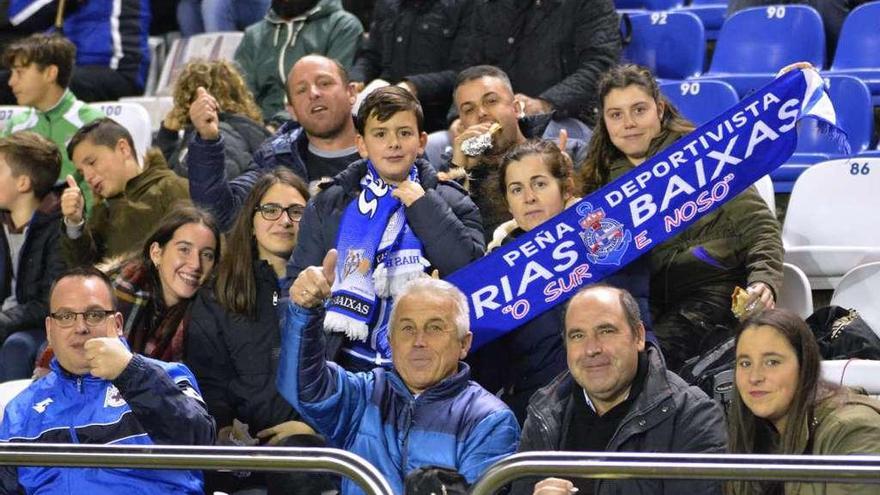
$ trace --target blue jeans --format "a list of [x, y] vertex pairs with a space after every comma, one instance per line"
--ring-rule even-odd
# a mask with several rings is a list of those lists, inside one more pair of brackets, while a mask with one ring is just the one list
[[0, 382], [28, 378], [32, 376], [38, 351], [46, 340], [46, 332], [44, 328], [26, 330], [15, 332], [6, 339], [0, 348]]
[[177, 9], [178, 23], [181, 29], [181, 34], [185, 37], [204, 32], [235, 31], [240, 31], [262, 19], [266, 15], [272, 0], [180, 0]]

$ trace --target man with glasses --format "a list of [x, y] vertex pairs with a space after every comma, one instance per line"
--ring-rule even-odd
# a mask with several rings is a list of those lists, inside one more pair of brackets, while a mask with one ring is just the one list
[[[50, 290], [50, 315], [46, 319], [47, 338], [55, 353], [49, 374], [33, 383], [7, 405], [0, 429], [0, 441], [20, 443], [64, 443], [142, 445], [165, 444], [188, 445], [213, 445], [215, 424], [206, 410], [193, 374], [183, 364], [161, 362], [131, 353], [122, 339], [123, 316], [117, 311], [110, 280], [103, 273], [92, 267], [72, 268], [58, 277]], [[123, 493], [137, 487], [137, 493], [170, 493], [201, 494], [203, 483], [200, 471], [38, 467], [2, 467], [0, 471], [0, 493], [87, 493], [91, 495]]]
[[[283, 328], [278, 387], [280, 392], [315, 430], [326, 436], [329, 445], [360, 455], [376, 466], [389, 482], [395, 493], [403, 493], [404, 479], [409, 472], [423, 466], [440, 466], [458, 471], [471, 484], [491, 465], [515, 451], [520, 432], [516, 418], [503, 402], [469, 379], [469, 367], [462, 362], [470, 347], [472, 335], [469, 330], [468, 303], [464, 295], [450, 283], [428, 277], [415, 279], [402, 289], [391, 311], [388, 337], [393, 359], [393, 370], [378, 366], [370, 372], [352, 373], [325, 359], [322, 300], [330, 295], [337, 255], [334, 248], [328, 254], [321, 267], [310, 267], [301, 272], [291, 288], [291, 301]], [[345, 479], [342, 494], [360, 493], [354, 484]]]

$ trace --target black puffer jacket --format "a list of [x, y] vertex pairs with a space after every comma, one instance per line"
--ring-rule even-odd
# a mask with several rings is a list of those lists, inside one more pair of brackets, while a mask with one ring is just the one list
[[[252, 157], [261, 144], [272, 135], [263, 125], [242, 115], [222, 112], [219, 116], [219, 129], [224, 141], [223, 153], [226, 177], [231, 180], [246, 171], [252, 162]], [[159, 131], [154, 144], [160, 148], [170, 167], [180, 176], [188, 177], [188, 150], [196, 132], [192, 126], [186, 128], [182, 140], [178, 136], [178, 132], [166, 129], [163, 125]]]
[[579, 117], [588, 122], [594, 122], [593, 111], [595, 105], [596, 83], [600, 75], [617, 62], [621, 51], [619, 21], [612, 0], [475, 0], [473, 35], [464, 63], [464, 67], [482, 64], [494, 65], [504, 70], [510, 78], [514, 91], [552, 102], [560, 117]]
[[255, 260], [253, 266], [256, 282], [256, 319], [230, 312], [217, 302], [212, 286], [200, 290], [191, 307], [191, 319], [187, 334], [185, 363], [196, 375], [209, 411], [217, 421], [218, 429], [232, 424], [234, 417], [248, 424], [252, 436], [264, 429], [299, 417], [288, 402], [278, 393], [275, 383], [280, 347], [279, 305], [284, 305], [288, 295], [282, 290], [272, 269], [265, 261]]
[[425, 114], [425, 127], [428, 132], [445, 128], [447, 112], [452, 101], [452, 92], [455, 73], [462, 68], [462, 57], [470, 42], [469, 25], [473, 4], [472, 0], [377, 0], [368, 38], [357, 53], [354, 65], [351, 71], [351, 80], [367, 83], [378, 77], [395, 84], [406, 78], [416, 87], [419, 99]]
[[[61, 216], [57, 196], [51, 195], [45, 198], [30, 222], [21, 251], [18, 268], [18, 276], [15, 292], [17, 305], [5, 311], [0, 311], [0, 343], [13, 332], [43, 327], [48, 311], [48, 295], [50, 287], [55, 278], [65, 269], [59, 246]], [[11, 295], [12, 268], [9, 248], [6, 236], [0, 234], [0, 304]]]

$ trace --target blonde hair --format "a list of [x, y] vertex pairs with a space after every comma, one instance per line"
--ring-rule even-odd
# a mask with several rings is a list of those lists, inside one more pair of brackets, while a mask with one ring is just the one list
[[203, 60], [193, 60], [186, 65], [180, 73], [175, 84], [173, 95], [174, 106], [170, 117], [184, 125], [190, 124], [189, 115], [189, 107], [196, 98], [198, 87], [202, 87], [216, 99], [222, 111], [232, 113], [241, 114], [259, 123], [263, 123], [263, 116], [251, 93], [238, 70], [231, 62], [224, 60], [211, 61]]

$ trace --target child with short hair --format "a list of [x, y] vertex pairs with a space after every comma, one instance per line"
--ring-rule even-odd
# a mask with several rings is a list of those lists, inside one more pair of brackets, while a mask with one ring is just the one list
[[422, 111], [418, 101], [406, 89], [390, 86], [375, 91], [365, 98], [356, 118], [358, 151], [363, 159], [353, 163], [322, 187], [322, 191], [309, 202], [301, 222], [300, 237], [288, 274], [294, 278], [306, 267], [319, 266], [329, 250], [335, 248], [338, 252], [336, 275], [324, 324], [336, 341], [328, 343], [328, 348], [342, 348], [335, 361], [352, 371], [366, 370], [378, 365], [390, 365], [390, 351], [387, 341], [387, 323], [394, 295], [409, 280], [435, 270], [443, 277], [481, 257], [484, 251], [482, 225], [479, 212], [465, 190], [455, 183], [440, 180], [432, 166], [422, 156], [427, 137], [422, 128]]
[[30, 377], [37, 351], [45, 340], [44, 322], [48, 311], [48, 294], [52, 282], [65, 268], [58, 246], [60, 213], [57, 195], [50, 193], [61, 168], [61, 154], [54, 143], [36, 133], [24, 131], [0, 139], [0, 220], [3, 224], [3, 234], [0, 238], [0, 339], [0, 382]]
[[154, 147], [146, 153], [141, 166], [131, 135], [122, 125], [109, 118], [101, 118], [80, 128], [70, 140], [67, 150], [78, 171], [82, 173], [96, 197], [102, 199], [94, 208], [92, 215], [85, 219], [83, 194], [71, 175], [67, 176], [68, 186], [61, 195], [61, 207], [64, 218], [61, 246], [65, 261], [71, 266], [96, 263], [108, 257], [123, 255], [139, 249], [146, 237], [165, 215], [180, 201], [190, 201], [188, 181], [169, 169], [160, 151]]

